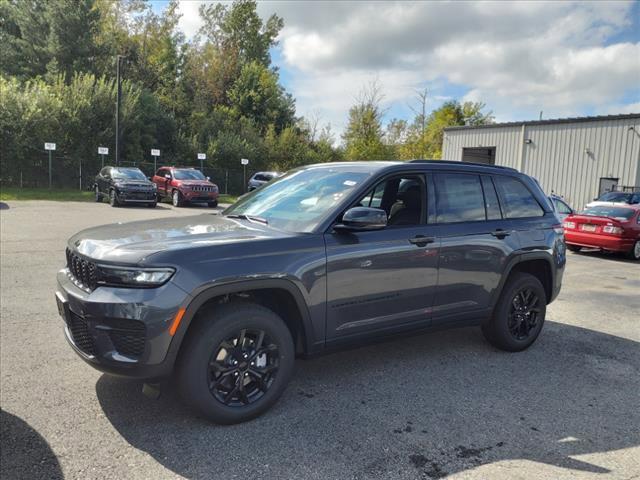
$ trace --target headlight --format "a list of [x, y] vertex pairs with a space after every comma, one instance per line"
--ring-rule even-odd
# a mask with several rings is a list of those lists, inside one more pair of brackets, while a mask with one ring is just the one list
[[98, 265], [97, 280], [97, 285], [138, 287], [155, 287], [164, 284], [173, 274], [175, 270], [171, 268], [148, 268], [126, 267], [121, 267]]

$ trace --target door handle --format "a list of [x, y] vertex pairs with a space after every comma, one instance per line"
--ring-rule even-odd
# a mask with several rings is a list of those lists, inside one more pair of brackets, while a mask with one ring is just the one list
[[425, 246], [430, 243], [431, 243], [435, 242], [435, 238], [422, 235], [418, 235], [408, 240], [411, 243], [420, 247]]
[[491, 235], [500, 239], [502, 239], [512, 234], [511, 233], [511, 232], [506, 230], [500, 229], [496, 229], [495, 231], [491, 232]]

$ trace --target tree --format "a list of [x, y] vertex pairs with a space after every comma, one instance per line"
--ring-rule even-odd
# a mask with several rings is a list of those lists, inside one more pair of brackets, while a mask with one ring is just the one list
[[354, 105], [350, 108], [348, 124], [343, 135], [346, 160], [379, 160], [388, 158], [389, 150], [384, 143], [384, 135], [382, 125], [383, 110], [380, 105], [383, 99], [378, 83], [374, 82], [362, 90]]

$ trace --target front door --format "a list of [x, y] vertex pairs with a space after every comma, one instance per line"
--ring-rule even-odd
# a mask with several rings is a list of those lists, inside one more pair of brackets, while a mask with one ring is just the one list
[[428, 324], [437, 281], [438, 240], [434, 236], [434, 228], [426, 224], [426, 186], [423, 175], [407, 175], [388, 179], [380, 183], [356, 204], [385, 209], [389, 218], [387, 227], [381, 230], [358, 232], [330, 232], [325, 235], [327, 255], [327, 338], [328, 342], [391, 330], [397, 330]]

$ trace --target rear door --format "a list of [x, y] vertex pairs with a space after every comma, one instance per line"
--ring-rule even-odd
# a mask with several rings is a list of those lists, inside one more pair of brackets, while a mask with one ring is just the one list
[[358, 201], [358, 205], [384, 209], [389, 217], [389, 225], [380, 231], [342, 232], [331, 231], [325, 235], [327, 255], [327, 342], [335, 341], [428, 324], [437, 282], [438, 241], [434, 236], [434, 227], [426, 225], [426, 185], [424, 176], [413, 173], [391, 177], [378, 183], [367, 195]]
[[440, 240], [438, 287], [433, 308], [433, 323], [438, 324], [459, 320], [487, 311], [496, 292], [508, 258], [518, 249], [517, 237], [512, 234], [513, 228], [509, 220], [503, 218], [491, 177], [477, 174], [454, 172], [444, 172], [434, 174], [436, 235]]

